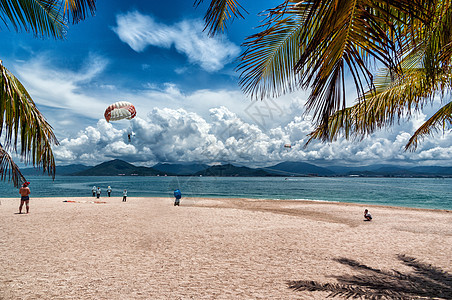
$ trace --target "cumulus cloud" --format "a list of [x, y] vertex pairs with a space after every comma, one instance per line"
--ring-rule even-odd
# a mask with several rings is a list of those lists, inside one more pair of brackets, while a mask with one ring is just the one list
[[[340, 139], [330, 144], [315, 142], [305, 149], [306, 136], [312, 129], [309, 121], [298, 116], [285, 125], [275, 127], [270, 130], [264, 130], [255, 124], [247, 122], [224, 106], [210, 109], [210, 115], [206, 118], [184, 109], [154, 108], [145, 118], [138, 117], [128, 122], [128, 127], [120, 129], [115, 123], [109, 123], [100, 119], [96, 126], [89, 126], [73, 138], [67, 138], [61, 141], [61, 145], [55, 148], [56, 160], [62, 163], [75, 160], [87, 164], [94, 164], [117, 158], [123, 159], [135, 164], [150, 165], [159, 162], [182, 162], [223, 163], [227, 162], [257, 166], [263, 166], [284, 161], [320, 161], [338, 164], [367, 164], [399, 162], [423, 162], [427, 160], [431, 163], [445, 162], [451, 164], [452, 146], [442, 147], [438, 145], [418, 152], [404, 152], [403, 148], [410, 135], [403, 131], [393, 138], [371, 137], [359, 142]], [[132, 141], [128, 142], [127, 134], [133, 132]], [[291, 150], [283, 147], [287, 142], [292, 144]], [[448, 131], [447, 136], [450, 140], [452, 133]]]
[[137, 11], [125, 13], [117, 16], [117, 25], [113, 30], [123, 42], [128, 44], [134, 51], [139, 52], [145, 51], [146, 47], [151, 46], [169, 49], [173, 46], [180, 53], [186, 55], [190, 63], [200, 65], [205, 71], [212, 72], [222, 69], [224, 65], [232, 61], [239, 53], [240, 48], [225, 38], [216, 37], [210, 38], [203, 32], [204, 26], [201, 20], [186, 20], [169, 26], [164, 24], [159, 24], [150, 16], [144, 15]]

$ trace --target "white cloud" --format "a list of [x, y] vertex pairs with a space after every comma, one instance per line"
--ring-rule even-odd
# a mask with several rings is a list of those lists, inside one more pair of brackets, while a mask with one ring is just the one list
[[[62, 121], [68, 122], [68, 115], [78, 114], [94, 118], [98, 118], [98, 111], [102, 111], [105, 107], [105, 103], [92, 96], [88, 95], [82, 88], [83, 84], [90, 81], [103, 72], [109, 62], [103, 57], [91, 54], [87, 59], [85, 63], [78, 71], [74, 71], [49, 67], [51, 58], [44, 56], [39, 56], [23, 64], [19, 64], [15, 66], [16, 74], [27, 89], [36, 103], [39, 105], [44, 105], [50, 108], [65, 110], [65, 116]], [[111, 90], [110, 86], [107, 90]]]
[[[196, 113], [184, 109], [154, 108], [145, 118], [137, 117], [130, 122], [130, 128], [118, 129], [115, 123], [108, 123], [104, 120], [100, 120], [95, 127], [88, 127], [73, 138], [64, 139], [55, 150], [56, 159], [62, 163], [74, 159], [87, 164], [94, 164], [119, 157], [133, 163], [151, 165], [157, 162], [174, 162], [178, 161], [211, 163], [218, 162], [228, 162], [258, 166], [262, 166], [283, 161], [327, 161], [337, 164], [369, 164], [399, 162], [423, 163], [427, 160], [433, 164], [451, 165], [452, 161], [452, 146], [436, 146], [416, 152], [404, 152], [403, 148], [410, 135], [406, 133], [402, 133], [393, 138], [371, 136], [360, 142], [340, 139], [330, 144], [314, 142], [306, 148], [303, 147], [311, 128], [310, 121], [299, 117], [295, 118], [285, 126], [277, 126], [270, 130], [264, 130], [256, 125], [245, 121], [225, 106], [210, 109], [210, 115], [205, 118]], [[127, 136], [131, 129], [134, 134], [129, 144]], [[291, 150], [283, 147], [287, 142], [292, 144]], [[434, 145], [435, 139], [428, 139]], [[452, 133], [448, 132], [449, 139]]]
[[135, 52], [143, 52], [148, 46], [152, 46], [169, 49], [174, 46], [177, 51], [187, 56], [190, 63], [199, 65], [205, 70], [209, 72], [217, 71], [223, 68], [225, 64], [230, 63], [240, 52], [240, 48], [225, 38], [213, 37], [208, 37], [203, 30], [204, 26], [201, 20], [185, 20], [170, 26], [157, 23], [152, 17], [144, 15], [137, 11], [125, 13], [117, 16], [117, 27], [113, 28], [114, 31], [123, 42], [128, 44]]

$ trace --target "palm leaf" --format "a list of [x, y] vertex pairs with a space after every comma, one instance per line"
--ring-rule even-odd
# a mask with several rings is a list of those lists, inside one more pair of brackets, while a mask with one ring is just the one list
[[95, 0], [23, 0], [16, 1], [12, 0], [0, 0], [0, 19], [6, 26], [10, 23], [16, 31], [22, 30], [34, 32], [33, 35], [45, 37], [64, 38], [66, 22], [64, 21], [71, 20], [75, 23], [86, 18], [88, 12], [94, 15], [95, 7]]
[[[336, 139], [342, 132], [347, 139], [353, 137], [362, 138], [383, 127], [390, 126], [402, 118], [410, 117], [412, 111], [416, 111], [421, 110], [426, 101], [434, 96], [434, 88], [428, 85], [432, 83], [427, 80], [423, 69], [418, 69], [412, 68], [399, 77], [390, 76], [389, 72], [384, 75], [380, 75], [376, 81], [376, 87], [374, 91], [369, 91], [363, 99], [353, 106], [336, 112], [330, 116], [327, 123], [318, 125], [316, 129], [311, 133], [307, 145], [314, 139], [319, 139], [323, 141], [331, 141]], [[404, 95], [403, 99], [400, 95]]]
[[24, 0], [20, 1], [6, 0], [0, 0], [0, 16], [5, 25], [8, 26], [8, 20], [17, 32], [22, 29], [33, 32], [34, 35], [39, 36], [51, 36], [57, 38], [63, 38], [64, 34], [64, 27], [63, 16], [55, 2], [56, 1], [34, 0]]
[[[290, 91], [296, 88], [297, 76], [293, 71], [297, 62], [300, 58], [301, 52], [299, 48], [300, 35], [303, 28], [303, 22], [300, 15], [296, 14], [294, 10], [289, 7], [286, 11], [286, 17], [279, 19], [281, 16], [278, 12], [284, 8], [279, 7], [273, 10], [269, 10], [269, 20], [262, 27], [271, 26], [263, 31], [247, 38], [248, 41], [244, 44], [247, 48], [245, 52], [240, 56], [241, 63], [238, 69], [241, 73], [240, 84], [245, 92], [251, 94], [251, 96], [262, 99], [268, 95], [275, 97], [285, 92]], [[290, 9], [293, 13], [288, 13]]]
[[407, 150], [413, 150], [417, 147], [419, 140], [425, 136], [430, 134], [434, 131], [437, 131], [439, 127], [445, 130], [447, 123], [450, 127], [452, 124], [452, 102], [449, 102], [438, 110], [435, 114], [431, 117], [419, 127], [410, 139], [405, 148]]
[[[227, 26], [226, 23], [227, 20], [239, 17], [243, 18], [241, 10], [245, 11], [241, 5], [235, 0], [212, 0], [204, 18], [206, 24], [205, 29], [209, 28], [209, 35], [213, 36], [217, 33], [225, 30]], [[199, 6], [204, 0], [195, 0], [195, 6]]]
[[[241, 57], [241, 63], [239, 67], [242, 71], [240, 83], [245, 92], [256, 98], [275, 97], [293, 90], [296, 85], [303, 88], [311, 88], [312, 92], [308, 100], [307, 108], [315, 113], [317, 123], [326, 122], [329, 116], [338, 110], [345, 107], [345, 75], [351, 74], [359, 95], [363, 95], [368, 86], [373, 86], [373, 76], [370, 68], [372, 60], [376, 60], [393, 71], [398, 66], [397, 47], [408, 43], [396, 25], [405, 24], [413, 19], [411, 10], [418, 6], [418, 1], [349, 1], [318, 1], [288, 1], [266, 13], [271, 16], [264, 26], [268, 28], [250, 38], [245, 44], [248, 48]], [[278, 60], [270, 60], [278, 56]]]
[[[86, 18], [88, 14], [94, 15], [96, 8], [96, 0], [64, 0], [64, 15], [68, 15], [68, 18], [72, 18], [72, 23], [76, 23]], [[61, 0], [53, 0], [53, 2], [61, 3]]]
[[[327, 121], [320, 124], [311, 134], [307, 144], [314, 139], [320, 139], [324, 141], [330, 141], [336, 139], [339, 133], [343, 132], [346, 138], [353, 137], [362, 138], [380, 128], [392, 125], [401, 118], [410, 117], [412, 111], [420, 111], [428, 101], [432, 101], [439, 93], [444, 99], [444, 89], [451, 86], [452, 70], [445, 62], [443, 49], [450, 44], [451, 37], [443, 37], [450, 21], [438, 18], [437, 23], [428, 25], [421, 34], [422, 39], [417, 41], [414, 47], [403, 48], [406, 53], [400, 56], [404, 57], [400, 63], [400, 73], [391, 73], [389, 69], [375, 79], [375, 90], [368, 91], [363, 98], [359, 100], [357, 104], [350, 108], [340, 110], [330, 116]], [[412, 137], [406, 148], [414, 149], [417, 145], [417, 138], [429, 133], [438, 125], [432, 119], [433, 124], [427, 121], [421, 129]], [[447, 110], [441, 110], [437, 116], [444, 126], [447, 122]], [[446, 15], [452, 12], [450, 7], [443, 9]], [[446, 116], [443, 116], [442, 112], [446, 112]]]
[[6, 178], [8, 178], [12, 181], [14, 186], [17, 187], [21, 187], [19, 186], [27, 180], [25, 178], [20, 171], [19, 167], [15, 164], [11, 157], [3, 148], [1, 144], [0, 145], [0, 167], [1, 181], [6, 180]]
[[[9, 149], [16, 152], [20, 153], [25, 163], [31, 163], [35, 166], [40, 167], [50, 175], [55, 176], [55, 162], [51, 146], [51, 144], [59, 144], [50, 126], [35, 105], [31, 97], [17, 78], [13, 75], [0, 63], [0, 136], [4, 135], [4, 143], [3, 148], [5, 151]], [[20, 152], [16, 147], [20, 143]]]

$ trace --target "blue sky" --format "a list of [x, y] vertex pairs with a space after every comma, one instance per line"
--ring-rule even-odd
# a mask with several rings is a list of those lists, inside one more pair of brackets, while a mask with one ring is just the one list
[[[241, 2], [249, 13], [244, 20], [239, 19], [230, 24], [227, 33], [210, 39], [204, 32], [202, 19], [208, 3], [194, 9], [192, 1], [98, 1], [95, 16], [69, 27], [65, 41], [36, 38], [31, 34], [10, 31], [2, 24], [0, 34], [2, 41], [0, 56], [4, 65], [18, 77], [28, 90], [41, 111], [53, 127], [61, 144], [53, 149], [58, 165], [81, 163], [91, 165], [117, 158], [136, 164], [150, 166], [158, 162], [197, 162], [212, 163], [225, 162], [258, 166], [274, 164], [283, 161], [305, 161], [323, 165], [333, 164], [352, 165], [385, 164], [430, 165], [452, 165], [452, 147], [450, 130], [425, 139], [416, 152], [404, 152], [403, 148], [412, 133], [433, 110], [428, 106], [424, 112], [389, 129], [375, 133], [362, 141], [347, 141], [342, 139], [326, 144], [315, 142], [303, 149], [307, 133], [312, 129], [309, 116], [302, 115], [308, 91], [300, 91], [274, 99], [268, 99], [261, 102], [253, 101], [239, 90], [236, 58], [243, 50], [241, 45], [246, 36], [257, 32], [260, 18], [256, 15], [261, 11], [277, 5], [278, 1], [245, 1]], [[103, 117], [104, 109], [115, 101], [131, 101], [137, 108], [137, 117], [131, 121], [106, 122]], [[133, 131], [132, 141], [128, 142], [127, 135]], [[291, 149], [283, 148], [286, 143], [293, 145]], [[353, 103], [352, 92], [348, 103]]]

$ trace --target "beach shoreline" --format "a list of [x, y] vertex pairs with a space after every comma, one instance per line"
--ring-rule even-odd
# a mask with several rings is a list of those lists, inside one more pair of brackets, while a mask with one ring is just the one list
[[[290, 287], [291, 282], [313, 281], [319, 284], [343, 284], [352, 275], [370, 278], [395, 271], [410, 277], [414, 270], [404, 257], [440, 270], [450, 277], [452, 272], [452, 211], [303, 200], [276, 200], [209, 198], [183, 198], [180, 207], [174, 207], [171, 197], [128, 197], [127, 202], [122, 203], [122, 197], [103, 197], [99, 200], [107, 203], [91, 203], [97, 199], [90, 197], [69, 197], [37, 198], [30, 199], [30, 214], [18, 215], [19, 198], [1, 198], [0, 251], [0, 288], [0, 299], [192, 299], [324, 299], [329, 293], [325, 291], [300, 291]], [[362, 214], [365, 208], [369, 209], [375, 219], [364, 223]]]

